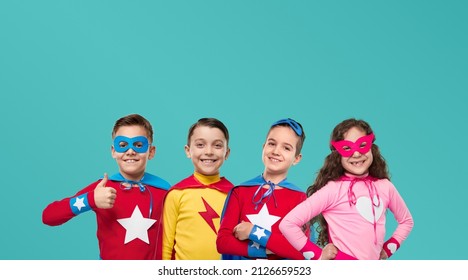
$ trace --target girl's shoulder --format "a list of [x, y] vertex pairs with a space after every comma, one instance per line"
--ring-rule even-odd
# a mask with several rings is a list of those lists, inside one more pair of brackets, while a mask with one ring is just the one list
[[377, 179], [374, 183], [379, 186], [392, 187], [394, 188], [395, 187], [391, 181], [388, 179], [384, 178], [382, 179]]

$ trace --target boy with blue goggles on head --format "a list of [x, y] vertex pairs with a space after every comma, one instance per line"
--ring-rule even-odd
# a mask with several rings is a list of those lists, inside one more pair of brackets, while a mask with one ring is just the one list
[[131, 114], [116, 121], [112, 134], [114, 140], [111, 149], [112, 156], [116, 161], [120, 172], [108, 177], [107, 175], [86, 187], [73, 196], [51, 203], [44, 209], [42, 218], [44, 223], [51, 226], [60, 225], [80, 214], [92, 210], [96, 213], [97, 221], [97, 234], [101, 259], [132, 259], [136, 260], [155, 259], [161, 259], [161, 239], [159, 235], [159, 231], [163, 200], [170, 186], [168, 182], [157, 176], [145, 172], [147, 161], [154, 157], [156, 149], [152, 144], [153, 138], [153, 130], [151, 124], [143, 117], [137, 114]]
[[[286, 178], [290, 167], [300, 162], [302, 157], [301, 150], [305, 139], [305, 135], [302, 126], [293, 119], [287, 118], [274, 122], [270, 127], [263, 147], [262, 158], [264, 165], [264, 170], [262, 174], [233, 188], [228, 195], [223, 212], [220, 229], [217, 236], [217, 249], [225, 260], [242, 259], [304, 259], [303, 255], [290, 244], [280, 232], [278, 227], [283, 217], [297, 205], [306, 199], [306, 193]], [[311, 234], [308, 228], [304, 230], [306, 235]]]

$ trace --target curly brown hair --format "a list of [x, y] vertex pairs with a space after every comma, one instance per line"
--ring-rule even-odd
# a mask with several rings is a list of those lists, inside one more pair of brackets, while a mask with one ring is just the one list
[[[341, 163], [341, 156], [331, 144], [330, 145], [331, 153], [327, 155], [321, 168], [317, 173], [317, 177], [312, 185], [307, 188], [307, 196], [309, 197], [326, 185], [330, 181], [336, 181], [343, 175], [345, 171]], [[345, 133], [350, 129], [354, 127], [364, 131], [368, 135], [374, 132], [367, 122], [363, 120], [358, 120], [354, 118], [349, 118], [336, 125], [332, 132], [330, 142], [344, 140]], [[389, 179], [389, 174], [387, 165], [377, 145], [373, 142], [371, 150], [373, 155], [373, 161], [369, 169], [369, 175], [375, 178], [382, 179]], [[316, 230], [318, 234], [317, 243], [320, 246], [324, 246], [329, 242], [328, 225], [322, 214], [312, 218], [311, 223], [316, 225]]]

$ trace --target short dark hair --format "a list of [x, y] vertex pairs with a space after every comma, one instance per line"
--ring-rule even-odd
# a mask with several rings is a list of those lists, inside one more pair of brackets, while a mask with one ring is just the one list
[[146, 130], [150, 143], [153, 141], [153, 129], [151, 123], [146, 119], [142, 116], [138, 114], [131, 114], [126, 116], [122, 117], [116, 121], [112, 131], [112, 138], [114, 138], [117, 131], [120, 127], [127, 126], [140, 126], [144, 128]]
[[215, 118], [201, 118], [189, 128], [187, 140], [187, 144], [189, 147], [191, 136], [193, 135], [195, 128], [199, 127], [200, 126], [205, 126], [213, 128], [217, 128], [221, 130], [223, 133], [226, 139], [228, 144], [229, 144], [229, 133], [227, 127], [219, 120]]

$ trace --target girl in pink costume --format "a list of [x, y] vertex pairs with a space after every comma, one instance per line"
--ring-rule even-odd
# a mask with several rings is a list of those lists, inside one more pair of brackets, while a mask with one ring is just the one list
[[[308, 259], [355, 259], [370, 260], [387, 259], [397, 250], [410, 233], [413, 227], [413, 218], [404, 201], [390, 180], [386, 163], [374, 141], [375, 137], [369, 124], [363, 120], [347, 119], [336, 126], [332, 132], [330, 146], [331, 152], [326, 158], [323, 166], [320, 170], [315, 181], [307, 190], [308, 199], [297, 206], [284, 217], [280, 225], [280, 230], [289, 242]], [[385, 241], [386, 208], [390, 210], [399, 224], [389, 239]], [[302, 231], [302, 226], [309, 222], [318, 225], [317, 229], [319, 233], [317, 244], [312, 243]]]

